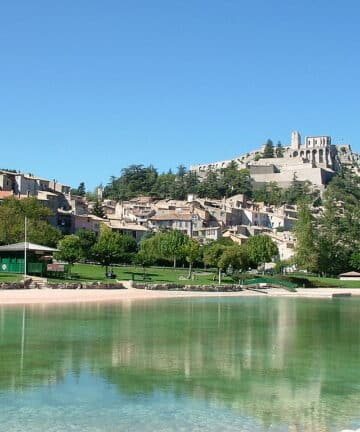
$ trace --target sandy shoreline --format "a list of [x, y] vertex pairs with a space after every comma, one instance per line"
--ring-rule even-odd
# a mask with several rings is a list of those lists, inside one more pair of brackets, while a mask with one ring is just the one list
[[116, 302], [157, 299], [185, 298], [224, 297], [252, 297], [257, 296], [296, 298], [331, 298], [333, 294], [340, 294], [349, 293], [353, 296], [360, 296], [360, 289], [332, 288], [322, 288], [308, 289], [300, 288], [294, 293], [287, 291], [283, 289], [273, 288], [266, 290], [267, 294], [248, 290], [237, 292], [200, 292], [170, 291], [158, 291], [135, 289], [130, 287], [128, 282], [124, 282], [128, 289], [115, 290], [99, 289], [79, 289], [75, 290], [67, 289], [43, 289], [9, 290], [0, 290], [0, 305], [46, 304], [61, 304], [91, 302]]

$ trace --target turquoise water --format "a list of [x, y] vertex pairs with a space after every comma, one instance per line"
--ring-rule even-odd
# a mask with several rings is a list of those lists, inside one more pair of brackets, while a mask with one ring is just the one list
[[346, 428], [360, 428], [360, 301], [356, 299], [325, 300], [248, 298], [238, 299], [215, 298], [165, 300], [104, 305], [0, 307], [0, 431], [282, 431], [339, 431]]

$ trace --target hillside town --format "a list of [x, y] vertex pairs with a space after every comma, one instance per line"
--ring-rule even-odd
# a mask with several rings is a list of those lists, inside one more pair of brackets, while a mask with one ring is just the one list
[[[238, 244], [245, 244], [250, 237], [263, 233], [271, 237], [278, 247], [280, 260], [287, 260], [293, 256], [296, 239], [292, 230], [297, 218], [297, 204], [271, 205], [251, 199], [245, 194], [238, 194], [220, 199], [201, 197], [194, 193], [189, 193], [186, 200], [160, 199], [150, 196], [139, 196], [126, 200], [103, 199], [103, 190], [98, 188], [96, 201], [88, 198], [85, 193], [81, 195], [74, 194], [72, 188], [55, 180], [44, 179], [31, 174], [0, 170], [0, 200], [11, 197], [21, 199], [27, 197], [35, 197], [53, 212], [49, 222], [65, 235], [74, 234], [83, 229], [90, 230], [99, 235], [102, 224], [119, 233], [130, 235], [139, 243], [147, 233], [168, 230], [177, 230], [204, 244], [223, 238], [229, 238]], [[331, 138], [325, 136], [307, 137], [302, 144], [299, 132], [293, 132], [290, 146], [282, 147], [282, 152], [270, 158], [259, 158], [260, 150], [234, 160], [239, 164], [239, 169], [245, 168], [249, 170], [252, 185], [255, 189], [274, 182], [284, 188], [289, 187], [295, 178], [298, 183], [306, 182], [322, 191], [329, 180], [345, 166], [357, 172], [359, 156], [352, 152], [349, 145], [336, 146], [331, 144]], [[222, 169], [232, 161], [190, 167], [190, 172], [197, 172], [201, 178], [207, 171]], [[100, 205], [101, 211], [94, 211], [95, 205]], [[316, 207], [313, 214], [318, 214], [322, 210]]]
[[287, 259], [292, 255], [294, 239], [290, 231], [296, 219], [296, 205], [285, 205], [280, 207], [268, 206], [248, 200], [245, 195], [236, 195], [222, 200], [202, 199], [189, 194], [188, 199], [183, 201], [170, 199], [158, 200], [151, 197], [142, 196], [127, 201], [117, 202], [113, 200], [101, 200], [104, 217], [100, 217], [93, 214], [94, 201], [89, 201], [86, 196], [72, 196], [70, 192], [71, 188], [54, 181], [48, 181], [32, 175], [0, 171], [0, 179], [1, 183], [0, 200], [12, 196], [20, 199], [31, 196], [36, 198], [50, 208], [53, 212], [50, 222], [64, 234], [72, 234], [77, 232], [81, 229], [87, 229], [99, 234], [102, 223], [114, 231], [133, 236], [138, 243], [149, 230], [155, 232], [165, 229], [178, 230], [199, 241], [205, 243], [224, 237], [229, 237], [235, 242], [240, 244], [245, 242], [248, 237], [261, 233], [267, 233], [278, 243], [281, 259]]

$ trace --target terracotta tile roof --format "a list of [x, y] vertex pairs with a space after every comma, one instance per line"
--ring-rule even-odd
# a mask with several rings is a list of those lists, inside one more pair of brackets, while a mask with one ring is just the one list
[[151, 221], [168, 221], [172, 220], [187, 221], [191, 221], [193, 215], [189, 213], [188, 213], [187, 213], [165, 212], [167, 213], [159, 213], [155, 215], [150, 218]]
[[108, 225], [110, 228], [127, 230], [136, 231], [147, 231], [149, 230], [145, 227], [141, 225], [133, 224], [125, 222], [121, 220], [113, 219], [111, 219], [108, 224]]

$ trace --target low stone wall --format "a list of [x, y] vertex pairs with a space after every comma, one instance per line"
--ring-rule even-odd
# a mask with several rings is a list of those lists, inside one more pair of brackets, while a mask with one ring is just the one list
[[46, 287], [52, 289], [126, 289], [126, 288], [123, 284], [118, 282], [110, 283], [104, 282], [82, 283], [78, 282], [68, 283], [62, 283], [58, 282], [60, 283], [47, 283]]
[[23, 279], [22, 281], [12, 282], [0, 282], [0, 290], [22, 289], [27, 289], [31, 288], [32, 280], [33, 279], [27, 279], [24, 283]]
[[23, 284], [25, 283], [23, 282], [1, 282], [0, 285], [0, 290], [20, 289], [29, 288]]
[[229, 292], [242, 291], [241, 286], [237, 285], [184, 285], [171, 283], [167, 284], [161, 284], [139, 283], [133, 283], [132, 286], [137, 289], [153, 290], [174, 291], [188, 291], [211, 292]]
[[0, 282], [0, 290], [23, 289], [41, 289], [45, 288], [54, 289], [127, 289], [122, 283], [116, 282], [111, 283], [105, 282], [82, 283], [78, 282], [70, 282], [48, 283], [41, 283], [28, 279], [25, 283], [25, 285], [23, 281], [17, 282]]

